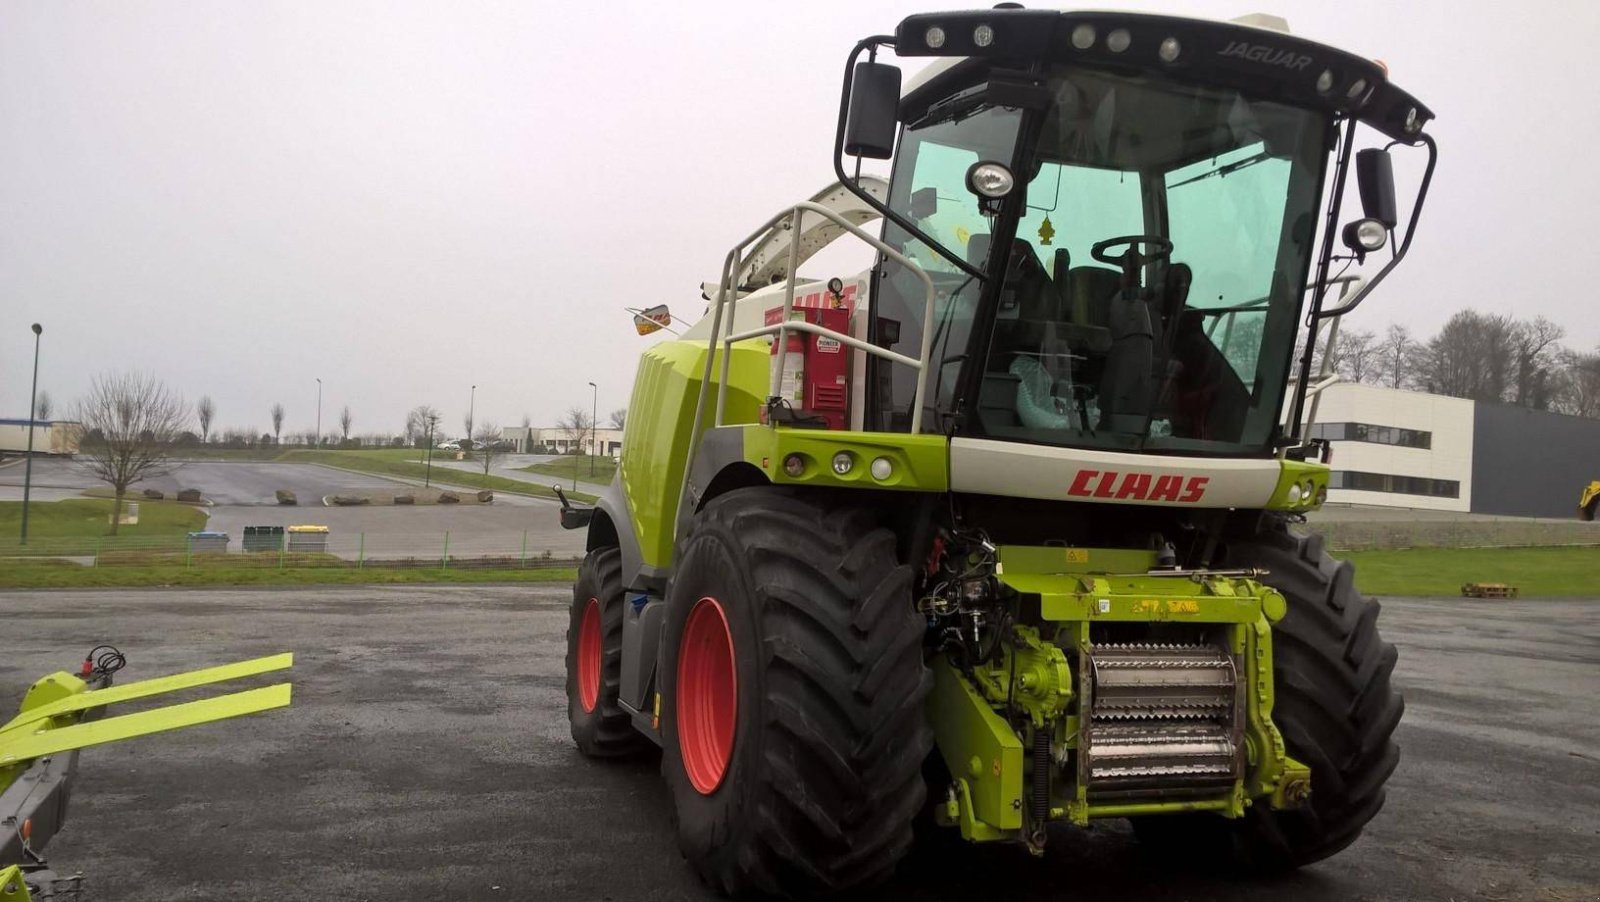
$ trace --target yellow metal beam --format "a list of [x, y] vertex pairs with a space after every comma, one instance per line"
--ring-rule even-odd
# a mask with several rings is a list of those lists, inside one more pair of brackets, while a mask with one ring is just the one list
[[257, 689], [121, 716], [101, 719], [53, 729], [43, 729], [30, 733], [15, 731], [10, 735], [0, 734], [0, 768], [35, 758], [92, 746], [260, 712], [290, 705], [291, 685], [284, 683]]
[[288, 668], [293, 664], [293, 653], [284, 653], [246, 661], [82, 692], [23, 712], [0, 728], [0, 742], [7, 733], [52, 718], [110, 704], [129, 701]]

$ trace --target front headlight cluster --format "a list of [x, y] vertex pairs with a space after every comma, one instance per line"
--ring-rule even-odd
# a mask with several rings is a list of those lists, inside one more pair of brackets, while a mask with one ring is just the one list
[[[832, 472], [836, 477], [847, 478], [856, 471], [859, 458], [855, 452], [848, 450], [840, 450], [833, 455], [829, 463]], [[783, 459], [783, 471], [789, 478], [798, 479], [804, 477], [811, 472], [811, 462], [807, 455], [800, 452], [792, 452]], [[868, 473], [872, 479], [881, 482], [887, 482], [893, 478], [896, 472], [893, 460], [886, 456], [879, 456], [872, 459], [867, 468]]]
[[1325, 485], [1319, 485], [1315, 479], [1308, 478], [1293, 484], [1287, 490], [1286, 497], [1289, 507], [1307, 509], [1320, 506], [1327, 501], [1327, 489]]

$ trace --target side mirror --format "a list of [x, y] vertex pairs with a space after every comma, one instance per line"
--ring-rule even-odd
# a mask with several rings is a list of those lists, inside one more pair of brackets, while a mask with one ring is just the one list
[[1356, 173], [1365, 218], [1381, 222], [1386, 229], [1394, 229], [1398, 223], [1398, 218], [1392, 162], [1388, 153], [1384, 150], [1370, 148], [1359, 151], [1356, 156]]
[[856, 64], [852, 81], [843, 151], [848, 155], [882, 160], [891, 158], [898, 124], [901, 72], [894, 65], [865, 61]]

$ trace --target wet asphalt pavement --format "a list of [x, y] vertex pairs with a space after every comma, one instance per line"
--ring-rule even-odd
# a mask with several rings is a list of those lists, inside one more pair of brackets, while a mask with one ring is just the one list
[[[563, 588], [469, 586], [354, 589], [0, 592], [6, 632], [0, 636], [0, 712], [12, 710], [26, 683], [50, 670], [71, 666], [97, 641], [115, 641], [128, 655], [127, 681], [290, 649], [297, 654], [292, 709], [85, 751], [67, 828], [48, 849], [59, 872], [83, 871], [85, 900], [709, 899], [676, 851], [668, 798], [651, 762], [600, 765], [577, 756], [567, 735], [563, 682]], [[1385, 809], [1357, 845], [1328, 861], [1283, 878], [1252, 881], [1179, 869], [1143, 854], [1122, 822], [1055, 831], [1042, 861], [1013, 848], [977, 848], [910, 859], [897, 883], [871, 895], [875, 899], [944, 900], [1521, 900], [1568, 902], [1600, 898], [1600, 601], [1387, 601], [1381, 626], [1402, 652], [1397, 677], [1409, 704], [1399, 735], [1404, 755]]]

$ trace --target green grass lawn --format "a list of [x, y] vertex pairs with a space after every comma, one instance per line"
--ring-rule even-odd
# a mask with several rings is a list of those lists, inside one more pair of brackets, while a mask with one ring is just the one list
[[[284, 462], [319, 463], [369, 473], [421, 480], [428, 468], [415, 460], [416, 451], [401, 449], [339, 451], [335, 450], [295, 450], [284, 453], [279, 459]], [[449, 467], [432, 467], [432, 480], [436, 483], [443, 482], [449, 485], [554, 497], [548, 484], [470, 472]], [[593, 496], [583, 492], [567, 492], [573, 501], [594, 501]], [[414, 455], [408, 458], [398, 455]]]
[[[93, 538], [108, 535], [110, 531], [109, 517], [113, 504], [111, 499], [86, 498], [47, 502], [31, 502], [29, 506], [29, 539]], [[139, 503], [139, 523], [120, 527], [119, 537], [147, 537], [182, 536], [186, 533], [203, 529], [208, 518], [203, 511], [184, 504], [146, 501], [134, 495], [128, 499]], [[0, 502], [0, 547], [15, 545], [19, 539], [22, 502]]]
[[578, 479], [596, 483], [610, 484], [617, 468], [617, 461], [605, 456], [567, 455], [551, 461], [531, 465], [519, 469], [529, 472], [571, 480], [575, 473]]
[[1336, 552], [1334, 556], [1350, 560], [1356, 565], [1358, 587], [1365, 594], [1401, 596], [1460, 596], [1462, 584], [1470, 582], [1500, 583], [1517, 587], [1521, 596], [1600, 596], [1600, 546], [1567, 546], [1494, 549], [1422, 548], [1415, 549]]
[[22, 562], [8, 561], [0, 564], [0, 588], [85, 588], [110, 587], [364, 585], [448, 583], [571, 583], [577, 572], [572, 566], [519, 569], [390, 569], [371, 567], [366, 569], [313, 567], [277, 569], [273, 567], [212, 565], [189, 568], [178, 566], [116, 566], [90, 567], [59, 561]]

